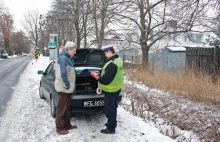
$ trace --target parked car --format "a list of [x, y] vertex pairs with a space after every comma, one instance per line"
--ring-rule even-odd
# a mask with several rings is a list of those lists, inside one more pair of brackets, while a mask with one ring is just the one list
[[28, 56], [28, 54], [26, 53], [22, 53], [22, 56]]
[[8, 54], [4, 48], [0, 48], [0, 58], [4, 58], [4, 59], [8, 58]]
[[[104, 93], [99, 94], [98, 95], [96, 91], [98, 87], [98, 81], [93, 78], [90, 74], [90, 71], [97, 71], [101, 72], [102, 67], [103, 67], [107, 60], [105, 56], [103, 51], [100, 49], [78, 49], [73, 59], [72, 60], [74, 64], [75, 68], [76, 76], [76, 84], [75, 91], [72, 93], [71, 98], [70, 111], [71, 113], [76, 112], [93, 112], [104, 111]], [[38, 71], [38, 74], [42, 74], [42, 77], [40, 81], [39, 92], [40, 98], [43, 99], [47, 99], [50, 103], [51, 112], [51, 116], [55, 118], [56, 114], [56, 108], [58, 100], [58, 94], [54, 86], [55, 77], [56, 61], [52, 61], [48, 66], [45, 71]], [[121, 93], [118, 98], [117, 103], [121, 103], [120, 102], [122, 98]]]

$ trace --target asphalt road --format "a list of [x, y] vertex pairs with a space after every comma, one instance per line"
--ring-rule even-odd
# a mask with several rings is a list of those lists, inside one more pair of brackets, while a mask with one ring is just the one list
[[14, 91], [14, 88], [18, 82], [20, 77], [20, 74], [23, 72], [27, 65], [30, 61], [32, 57], [30, 56], [22, 56], [24, 57], [9, 58], [5, 60], [0, 60], [0, 117], [4, 113], [7, 103], [10, 99]]

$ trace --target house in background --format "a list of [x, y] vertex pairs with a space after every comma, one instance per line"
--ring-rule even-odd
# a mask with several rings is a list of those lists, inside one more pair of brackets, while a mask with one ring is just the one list
[[203, 33], [191, 32], [187, 33], [182, 33], [169, 35], [169, 37], [167, 41], [167, 46], [174, 46], [191, 47], [205, 47], [210, 46], [206, 43], [205, 38], [206, 35]]
[[199, 33], [191, 32], [189, 33], [184, 33], [172, 34], [165, 37], [159, 41], [150, 49], [149, 56], [149, 62], [152, 68], [158, 71], [166, 71], [171, 73], [184, 74], [185, 72], [185, 66], [186, 52], [186, 48], [191, 47], [198, 47], [205, 48], [210, 47], [206, 42], [206, 34], [204, 33]]
[[[187, 47], [208, 47], [209, 45], [205, 42], [206, 37], [205, 33], [201, 33], [191, 32], [189, 33], [181, 33], [168, 35], [162, 39], [157, 41], [151, 48], [149, 51], [148, 59], [149, 63], [151, 66], [151, 68], [157, 71], [161, 71], [164, 72], [164, 71], [181, 74], [184, 74], [185, 70], [185, 66], [186, 50]], [[129, 43], [126, 38], [123, 39], [118, 36], [117, 33], [109, 32], [105, 34], [105, 37], [103, 41], [103, 46], [111, 44], [112, 45], [116, 48], [117, 53], [126, 63], [142, 64], [142, 51], [140, 45], [135, 43]], [[138, 31], [132, 31], [134, 32], [128, 33], [128, 39], [131, 39], [135, 41], [138, 40]], [[95, 40], [91, 42], [94, 44], [92, 45], [97, 45], [96, 40]], [[135, 34], [133, 33], [136, 32]]]
[[[107, 32], [104, 37], [103, 41], [102, 46], [111, 45], [113, 45], [116, 51], [118, 51], [122, 49], [123, 49], [123, 43], [124, 39], [121, 39], [118, 35], [117, 33], [113, 32]], [[98, 47], [97, 42], [97, 40], [92, 40], [91, 42], [91, 46], [94, 47], [98, 48], [96, 47]]]
[[154, 71], [163, 72], [167, 72], [177, 74], [181, 74], [181, 75], [185, 73], [185, 66], [186, 52], [186, 48], [184, 47], [166, 47], [165, 49], [161, 50], [158, 52], [153, 53], [149, 54], [149, 64], [152, 66], [150, 66]]
[[[167, 47], [200, 47], [205, 48], [210, 47], [208, 43], [206, 41], [207, 34], [205, 33], [191, 32], [187, 32], [189, 33], [177, 33], [168, 35], [164, 37], [160, 40], [159, 40], [151, 47], [150, 52], [153, 53], [157, 52], [157, 50], [164, 49]], [[155, 38], [157, 38], [156, 36]]]

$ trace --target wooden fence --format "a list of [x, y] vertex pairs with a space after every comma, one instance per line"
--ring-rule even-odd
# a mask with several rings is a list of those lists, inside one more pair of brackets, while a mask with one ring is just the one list
[[218, 75], [220, 75], [220, 48], [186, 48], [186, 71], [188, 71], [190, 69], [194, 70], [192, 71], [207, 73], [212, 75], [215, 77]]

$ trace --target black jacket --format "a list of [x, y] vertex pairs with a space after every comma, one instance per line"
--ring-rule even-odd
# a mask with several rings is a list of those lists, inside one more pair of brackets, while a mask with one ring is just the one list
[[[113, 80], [117, 72], [118, 68], [113, 62], [112, 61], [111, 63], [110, 62], [106, 68], [105, 73], [102, 77], [101, 75], [98, 80], [101, 84], [106, 85], [110, 84]], [[116, 54], [114, 55], [107, 60], [109, 61], [111, 60], [114, 61], [114, 59], [119, 58], [120, 57]]]

